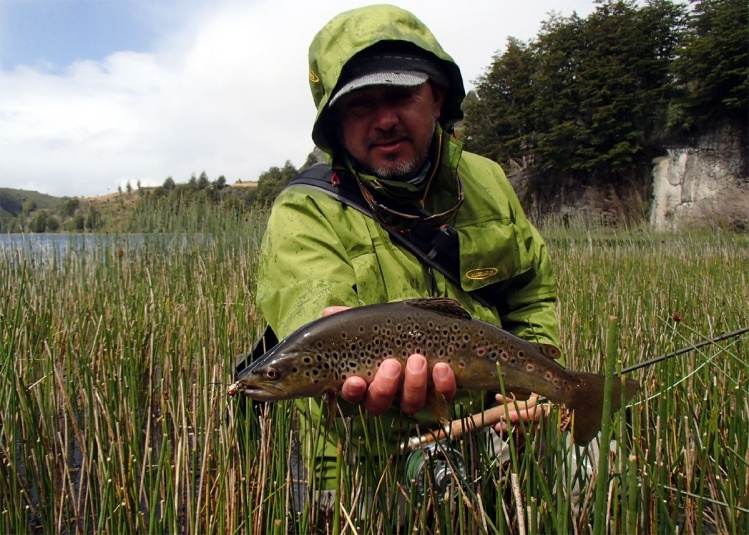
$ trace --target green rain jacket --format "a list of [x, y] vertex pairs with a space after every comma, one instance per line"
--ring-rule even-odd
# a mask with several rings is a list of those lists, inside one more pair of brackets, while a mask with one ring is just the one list
[[[338, 163], [335, 139], [331, 136], [326, 105], [347, 60], [364, 49], [382, 40], [404, 40], [434, 54], [442, 63], [451, 82], [432, 150], [433, 169], [423, 207], [434, 214], [454, 206], [456, 172], [462, 177], [465, 199], [453, 224], [460, 238], [460, 287], [418, 261], [416, 257], [392, 242], [388, 233], [377, 222], [355, 210], [347, 208], [326, 194], [301, 185], [284, 189], [275, 202], [262, 243], [258, 277], [257, 303], [266, 320], [280, 338], [320, 316], [323, 308], [334, 305], [357, 306], [431, 296], [445, 296], [457, 299], [472, 316], [499, 326], [523, 338], [560, 347], [556, 311], [556, 284], [543, 240], [525, 216], [514, 191], [497, 163], [462, 150], [461, 142], [442, 132], [461, 117], [460, 102], [464, 95], [459, 69], [424, 25], [411, 14], [391, 6], [372, 6], [339, 15], [320, 31], [310, 47], [310, 83], [318, 111], [313, 132], [314, 142], [329, 155], [342, 180], [354, 180]], [[377, 426], [389, 433], [392, 446], [419, 428], [437, 423], [427, 409], [410, 418], [393, 408], [379, 419], [364, 414], [360, 407], [340, 400], [339, 404], [345, 414], [358, 415], [349, 424], [354, 436], [365, 433], [364, 426]], [[486, 308], [472, 298], [469, 292], [493, 283], [502, 297], [493, 308]], [[484, 399], [475, 393], [460, 392], [455, 399], [464, 415], [481, 410]], [[333, 429], [317, 454], [332, 461], [323, 471], [323, 477], [330, 478], [338, 439]], [[319, 400], [299, 400], [305, 430], [319, 419]]]

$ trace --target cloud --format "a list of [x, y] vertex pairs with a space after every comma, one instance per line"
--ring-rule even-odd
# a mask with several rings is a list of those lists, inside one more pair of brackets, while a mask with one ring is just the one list
[[[168, 176], [185, 183], [191, 175], [206, 171], [211, 179], [224, 175], [230, 183], [238, 179], [253, 180], [272, 165], [283, 165], [287, 159], [300, 166], [313, 147], [310, 137], [314, 111], [307, 80], [306, 50], [315, 32], [338, 11], [367, 3], [330, 0], [322, 8], [311, 2], [258, 1], [252, 2], [185, 3], [193, 10], [182, 16], [180, 28], [165, 35], [149, 53], [118, 51], [99, 61], [78, 61], [60, 69], [24, 66], [0, 73], [0, 182], [1, 186], [38, 190], [48, 194], [76, 196], [105, 194], [127, 184], [158, 185]], [[496, 0], [476, 1], [466, 13], [455, 13], [455, 3], [429, 0], [399, 2], [426, 22], [463, 69], [467, 84], [488, 66], [495, 51], [503, 47], [508, 34], [527, 39], [536, 33], [547, 3], [522, 21], [526, 28], [503, 11], [518, 4]], [[578, 1], [583, 7], [593, 3]]]

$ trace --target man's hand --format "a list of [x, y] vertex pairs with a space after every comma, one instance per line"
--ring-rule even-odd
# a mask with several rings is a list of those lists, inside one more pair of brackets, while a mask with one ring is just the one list
[[[408, 358], [404, 370], [399, 359], [392, 358], [386, 359], [382, 362], [373, 379], [369, 385], [362, 377], [354, 376], [347, 378], [342, 387], [341, 394], [347, 401], [355, 403], [363, 401], [367, 410], [374, 415], [382, 415], [391, 405], [400, 391], [400, 409], [407, 414], [414, 414], [425, 406], [429, 377], [428, 363], [423, 355], [415, 354]], [[447, 363], [437, 363], [432, 370], [432, 380], [436, 394], [444, 397], [446, 401], [451, 401], [455, 395], [457, 388], [455, 377], [452, 369]], [[326, 308], [322, 313], [326, 316], [344, 310], [349, 307], [335, 306]]]
[[540, 397], [536, 394], [532, 394], [526, 401], [519, 401], [512, 399], [505, 400], [500, 394], [496, 394], [496, 399], [498, 404], [505, 404], [509, 417], [505, 416], [502, 420], [494, 426], [494, 430], [498, 433], [505, 433], [513, 427], [517, 426], [521, 421], [525, 422], [527, 428], [531, 425], [549, 414], [551, 407], [548, 403], [540, 402]]

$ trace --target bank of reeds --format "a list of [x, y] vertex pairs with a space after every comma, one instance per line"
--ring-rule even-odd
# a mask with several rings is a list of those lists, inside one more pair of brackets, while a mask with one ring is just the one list
[[[154, 216], [151, 223], [170, 234], [103, 237], [97, 246], [43, 254], [26, 249], [0, 255], [0, 533], [306, 533], [317, 527], [351, 533], [417, 532], [422, 533], [653, 533], [749, 532], [749, 408], [748, 404], [749, 342], [746, 337], [724, 341], [635, 373], [643, 391], [612, 422], [608, 470], [602, 471], [566, 446], [558, 412], [519, 449], [511, 448], [508, 463], [497, 462], [481, 432], [454, 444], [466, 467], [447, 501], [426, 480], [424, 498], [405, 474], [406, 456], [385, 454], [379, 435], [341, 442], [336, 506], [329, 518], [321, 518], [315, 506], [316, 491], [304, 492], [308, 505], [295, 515], [295, 453], [308, 445], [298, 443], [298, 420], [292, 403], [254, 404], [225, 397], [236, 354], [250, 347], [262, 326], [253, 304], [256, 257], [263, 220], [208, 214], [208, 224], [181, 235]], [[574, 369], [604, 371], [608, 354], [616, 369], [749, 324], [749, 249], [746, 238], [734, 235], [653, 236], [647, 233], [605, 231], [601, 233], [545, 228], [560, 284], [560, 311], [567, 364]], [[315, 433], [324, 433], [325, 421], [320, 421]]]

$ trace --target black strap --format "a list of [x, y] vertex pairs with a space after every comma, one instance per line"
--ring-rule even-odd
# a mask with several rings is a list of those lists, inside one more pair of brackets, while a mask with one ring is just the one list
[[[437, 230], [424, 227], [418, 227], [408, 232], [400, 232], [383, 225], [393, 240], [411, 252], [425, 264], [436, 269], [454, 284], [460, 286], [459, 265], [459, 244], [458, 235], [453, 227], [447, 226]], [[350, 180], [332, 182], [333, 171], [328, 164], [318, 163], [299, 174], [286, 186], [305, 185], [323, 191], [343, 204], [351, 207], [369, 217], [374, 218], [371, 209], [364, 199], [358, 186]], [[492, 307], [492, 300], [486, 295], [482, 295], [481, 290], [471, 291], [471, 296], [485, 306]], [[400, 205], [398, 210], [406, 210]]]

